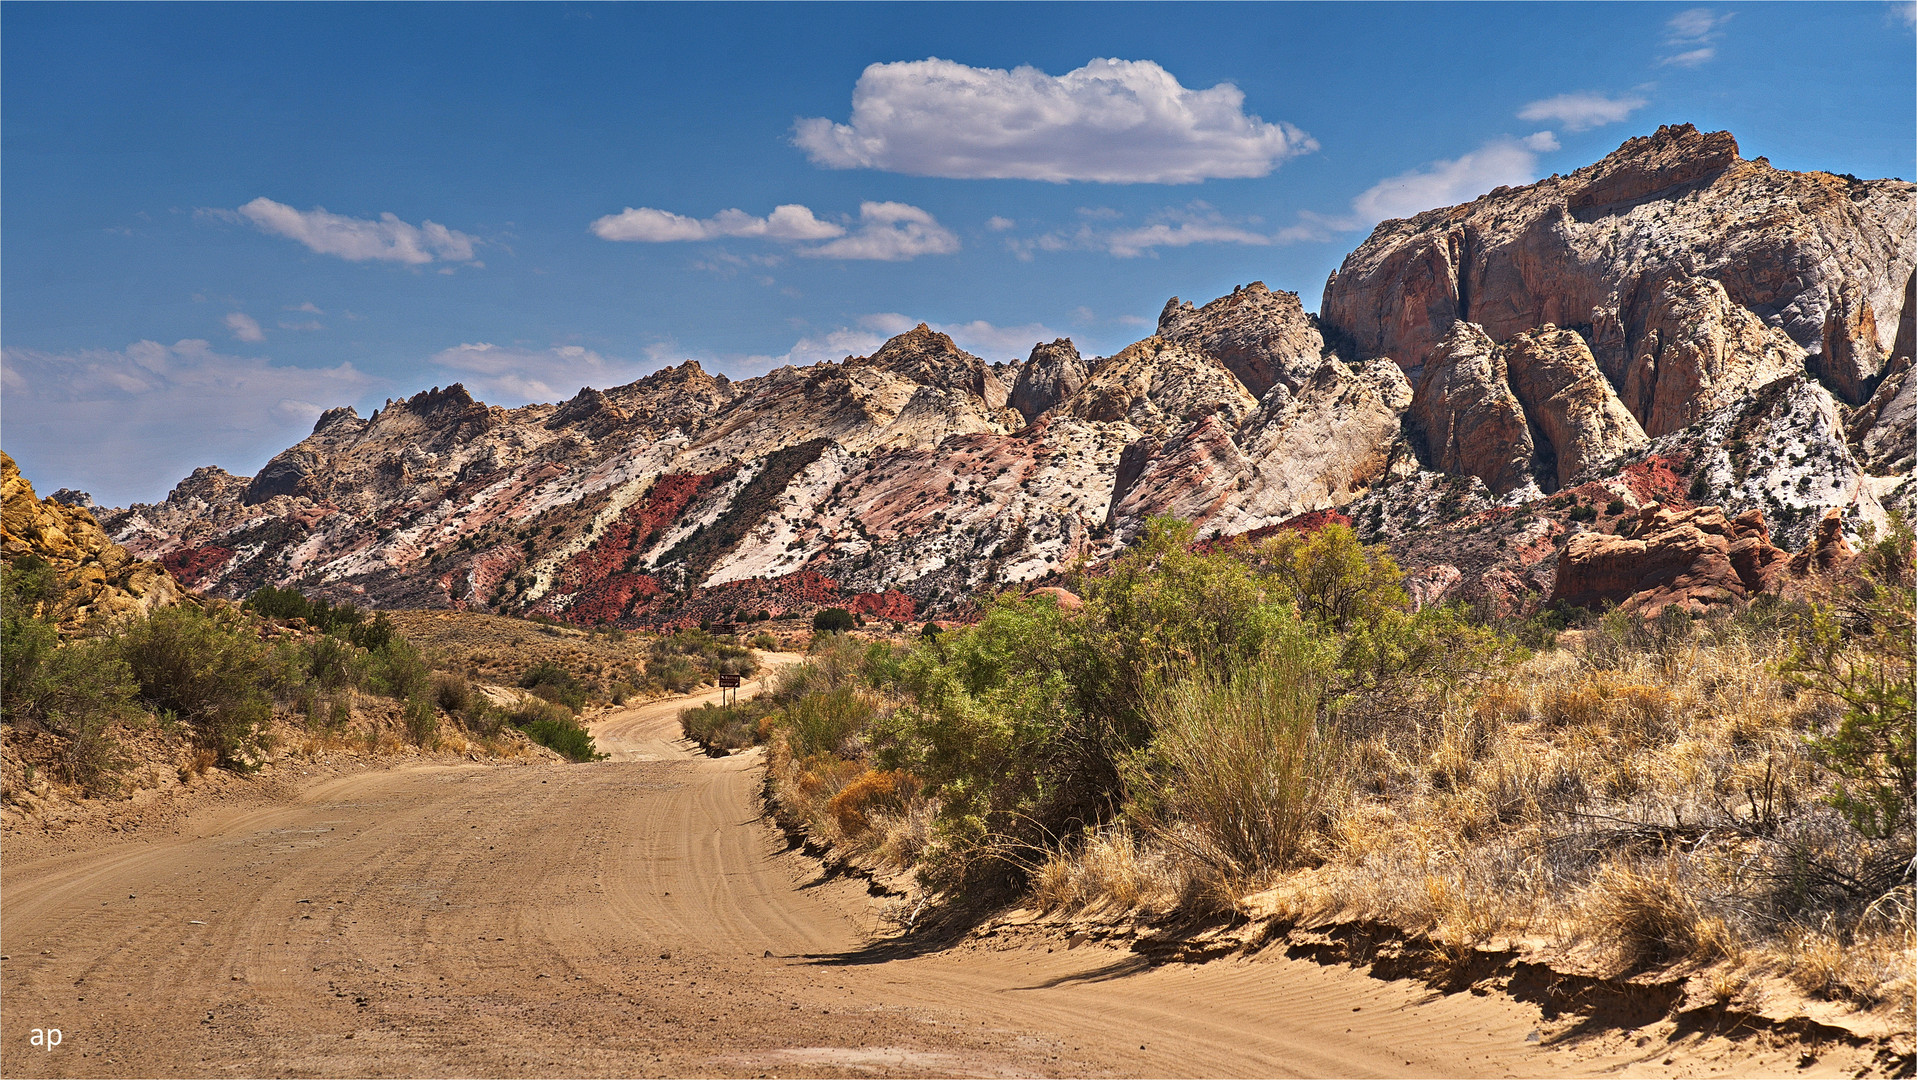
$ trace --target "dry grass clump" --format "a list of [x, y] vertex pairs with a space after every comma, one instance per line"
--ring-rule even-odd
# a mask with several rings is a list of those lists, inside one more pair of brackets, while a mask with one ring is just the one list
[[1031, 899], [1044, 911], [1072, 911], [1109, 904], [1125, 910], [1167, 910], [1180, 904], [1193, 885], [1184, 871], [1184, 861], [1161, 848], [1141, 844], [1132, 830], [1122, 824], [1094, 832], [1077, 851], [1054, 853], [1031, 877]]

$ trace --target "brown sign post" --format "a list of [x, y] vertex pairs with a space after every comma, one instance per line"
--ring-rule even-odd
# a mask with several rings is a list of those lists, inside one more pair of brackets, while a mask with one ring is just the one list
[[731, 700], [736, 703], [737, 697], [737, 690], [741, 684], [741, 676], [737, 674], [719, 674], [718, 679], [718, 684], [722, 691], [722, 704], [726, 702], [726, 690], [732, 691]]

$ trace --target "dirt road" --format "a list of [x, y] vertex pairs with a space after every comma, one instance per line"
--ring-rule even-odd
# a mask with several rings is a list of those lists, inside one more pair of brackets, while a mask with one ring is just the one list
[[[617, 712], [594, 725], [610, 761], [577, 765], [422, 767], [323, 780], [277, 808], [203, 812], [174, 834], [0, 865], [0, 990], [5, 996], [0, 1068], [7, 1075], [1533, 1075], [1593, 1069], [1601, 1063], [1526, 1041], [1538, 1024], [1534, 1009], [1491, 998], [1434, 995], [1419, 987], [1283, 959], [1147, 967], [1117, 949], [978, 942], [916, 956], [866, 949], [879, 914], [861, 886], [820, 877], [817, 863], [791, 853], [757, 813], [758, 753], [710, 760], [677, 738], [675, 701]], [[32, 1029], [61, 1029], [57, 1050], [30, 1046]]]

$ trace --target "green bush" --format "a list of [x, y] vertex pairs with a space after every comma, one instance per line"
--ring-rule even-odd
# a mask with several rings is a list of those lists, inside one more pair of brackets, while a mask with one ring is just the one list
[[391, 637], [379, 648], [368, 650], [366, 659], [371, 687], [382, 695], [405, 701], [420, 697], [429, 697], [433, 691], [433, 671], [415, 645], [401, 637]]
[[585, 685], [567, 669], [553, 661], [543, 660], [529, 667], [519, 680], [519, 686], [544, 700], [562, 705], [574, 713], [584, 710], [588, 697], [588, 691]]
[[215, 752], [221, 765], [247, 766], [246, 758], [260, 749], [260, 729], [271, 716], [271, 700], [267, 690], [275, 675], [272, 655], [243, 622], [227, 613], [210, 614], [185, 605], [157, 610], [131, 623], [111, 639], [139, 687], [138, 699], [149, 708], [189, 724], [198, 743]]
[[762, 631], [752, 637], [749, 643], [751, 648], [763, 651], [776, 651], [779, 647], [779, 641], [769, 633]]
[[591, 735], [564, 706], [543, 700], [521, 704], [508, 712], [509, 720], [535, 742], [553, 749], [575, 762], [603, 760], [607, 755], [597, 753]]
[[820, 610], [813, 616], [812, 627], [817, 633], [844, 633], [857, 627], [856, 617], [849, 610], [834, 607]]
[[405, 700], [402, 707], [402, 716], [409, 735], [416, 744], [429, 747], [438, 729], [438, 719], [433, 697], [429, 691], [421, 690], [414, 693]]

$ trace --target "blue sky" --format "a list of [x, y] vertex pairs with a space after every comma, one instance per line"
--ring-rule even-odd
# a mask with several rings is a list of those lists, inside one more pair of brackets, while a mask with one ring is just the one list
[[81, 487], [109, 505], [156, 498], [201, 463], [246, 473], [306, 434], [321, 407], [370, 407], [459, 379], [486, 401], [512, 405], [620, 383], [688, 357], [737, 377], [859, 352], [923, 319], [989, 359], [1021, 358], [1035, 340], [1069, 334], [1085, 353], [1107, 354], [1144, 335], [1169, 295], [1202, 302], [1255, 279], [1296, 292], [1315, 310], [1325, 276], [1378, 220], [1578, 167], [1664, 122], [1733, 130], [1747, 158], [1871, 177], [1914, 175], [1913, 41], [1910, 4], [819, 5], [8, 5], [0, 9], [0, 334], [4, 444], [39, 488]]

